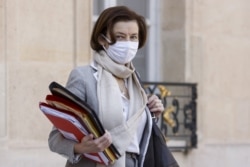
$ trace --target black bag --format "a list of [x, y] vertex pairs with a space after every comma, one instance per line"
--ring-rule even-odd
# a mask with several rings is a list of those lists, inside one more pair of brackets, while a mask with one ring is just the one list
[[[177, 162], [168, 148], [166, 144], [165, 138], [157, 125], [155, 121], [155, 117], [153, 117], [153, 121], [152, 132], [150, 138], [148, 147], [147, 152], [145, 156], [145, 160], [143, 166], [144, 167], [179, 167], [178, 163]], [[137, 72], [137, 70], [135, 73], [137, 76], [141, 84], [142, 85], [143, 85], [141, 80]]]
[[168, 148], [166, 144], [165, 138], [154, 120], [153, 118], [153, 120], [152, 133], [150, 139], [146, 155], [143, 167], [179, 167], [178, 163], [177, 162]]

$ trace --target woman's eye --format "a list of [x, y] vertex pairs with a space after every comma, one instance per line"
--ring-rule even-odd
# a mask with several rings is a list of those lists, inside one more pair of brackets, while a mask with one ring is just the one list
[[123, 40], [125, 38], [122, 36], [116, 36], [116, 39], [119, 40]]
[[138, 40], [138, 37], [137, 36], [133, 36], [132, 35], [131, 40], [136, 41], [134, 40]]
[[137, 35], [129, 36], [118, 35], [114, 37], [116, 37], [116, 40], [123, 41], [129, 40], [132, 41], [138, 41], [138, 36]]

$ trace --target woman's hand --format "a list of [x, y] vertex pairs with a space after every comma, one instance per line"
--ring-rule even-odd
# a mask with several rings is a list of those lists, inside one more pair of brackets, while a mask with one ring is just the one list
[[96, 153], [102, 151], [111, 145], [112, 141], [112, 139], [110, 134], [107, 130], [104, 135], [96, 139], [95, 140], [93, 134], [91, 134], [82, 138], [81, 142], [74, 145], [74, 149], [75, 153], [81, 153], [79, 154], [86, 153]]
[[162, 112], [164, 111], [164, 107], [161, 100], [157, 97], [159, 96], [153, 95], [149, 95], [148, 97], [148, 101], [147, 105], [150, 111], [157, 117], [159, 117]]

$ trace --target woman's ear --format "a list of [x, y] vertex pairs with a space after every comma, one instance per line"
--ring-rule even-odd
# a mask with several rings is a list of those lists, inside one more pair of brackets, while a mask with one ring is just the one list
[[99, 35], [98, 39], [98, 43], [102, 46], [106, 46], [107, 44], [107, 42], [102, 35]]

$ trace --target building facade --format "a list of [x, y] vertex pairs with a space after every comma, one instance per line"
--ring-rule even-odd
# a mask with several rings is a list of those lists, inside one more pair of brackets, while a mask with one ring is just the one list
[[66, 159], [49, 151], [47, 143], [48, 134], [52, 126], [38, 109], [38, 104], [49, 93], [48, 86], [51, 81], [56, 81], [64, 85], [70, 72], [75, 66], [88, 64], [91, 60], [92, 51], [89, 46], [89, 41], [92, 28], [96, 18], [102, 9], [114, 5], [126, 5], [137, 11], [147, 19], [149, 34], [148, 42], [142, 51], [138, 53], [135, 63], [144, 80], [170, 82], [192, 82], [198, 84], [197, 114], [197, 124], [198, 146], [187, 153], [179, 152], [173, 153], [181, 167], [197, 167], [226, 166], [230, 167], [250, 165], [250, 95], [249, 87], [250, 83], [249, 63], [250, 46], [250, 22], [248, 18], [250, 11], [250, 4], [248, 0], [210, 1], [192, 0], [147, 0], [143, 1], [121, 0], [45, 0], [41, 1], [33, 0], [0, 0], [0, 167], [59, 166], [64, 166]]

